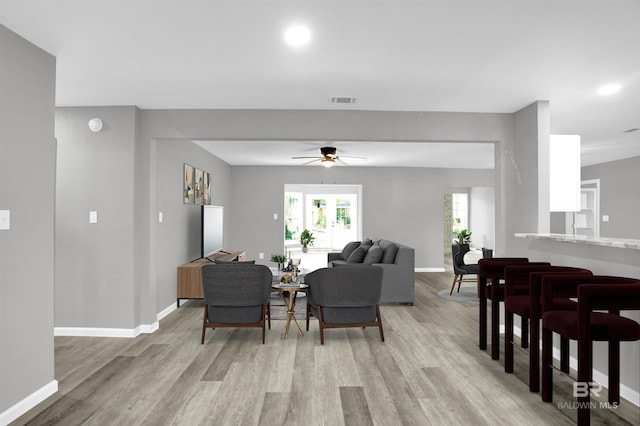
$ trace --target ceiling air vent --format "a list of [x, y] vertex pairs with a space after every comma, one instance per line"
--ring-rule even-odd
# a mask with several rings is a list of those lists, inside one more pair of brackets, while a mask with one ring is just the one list
[[354, 97], [332, 97], [331, 100], [332, 103], [345, 104], [352, 104], [356, 102], [356, 98]]
[[635, 132], [640, 131], [640, 128], [633, 128], [629, 129], [623, 132], [626, 133], [631, 133]]

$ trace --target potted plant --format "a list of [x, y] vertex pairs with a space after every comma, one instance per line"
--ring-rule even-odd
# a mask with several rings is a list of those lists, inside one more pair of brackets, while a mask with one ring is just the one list
[[300, 242], [302, 245], [302, 249], [303, 253], [307, 253], [307, 247], [309, 246], [313, 246], [313, 243], [315, 239], [312, 232], [311, 233], [308, 229], [304, 229], [301, 234], [300, 238]]
[[286, 256], [285, 255], [277, 254], [271, 254], [271, 261], [277, 263], [278, 265], [278, 271], [282, 270], [283, 266], [283, 265], [287, 260]]
[[460, 245], [466, 244], [470, 244], [472, 232], [471, 232], [466, 229], [462, 229], [457, 235], [458, 239], [456, 241], [457, 244]]

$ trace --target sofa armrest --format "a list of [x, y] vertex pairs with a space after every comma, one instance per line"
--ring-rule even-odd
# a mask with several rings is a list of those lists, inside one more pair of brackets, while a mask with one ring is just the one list
[[327, 259], [329, 265], [332, 261], [336, 260], [340, 260], [341, 258], [341, 252], [330, 252], [327, 254], [328, 258]]

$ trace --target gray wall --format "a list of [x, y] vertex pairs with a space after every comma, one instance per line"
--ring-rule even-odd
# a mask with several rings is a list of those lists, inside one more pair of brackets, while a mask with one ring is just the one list
[[48, 385], [55, 391], [53, 350], [54, 222], [55, 142], [54, 137], [55, 58], [0, 25], [0, 146], [0, 209], [11, 211], [11, 229], [0, 232], [0, 424], [4, 412], [28, 396]]
[[[133, 329], [136, 325], [134, 315], [134, 195], [145, 197], [144, 193], [134, 194], [135, 107], [96, 107], [92, 108], [57, 108], [56, 113], [56, 136], [58, 140], [58, 151], [56, 180], [56, 218], [55, 327], [103, 327]], [[87, 124], [92, 117], [100, 117], [104, 124], [103, 131], [96, 133], [91, 132]], [[98, 211], [98, 224], [89, 224], [89, 210]]]
[[157, 271], [156, 287], [157, 293], [157, 307], [159, 311], [176, 303], [176, 266], [200, 257], [200, 206], [184, 204], [182, 199], [183, 165], [186, 163], [212, 174], [212, 205], [224, 206], [224, 248], [231, 246], [230, 238], [232, 234], [231, 224], [233, 220], [231, 169], [229, 165], [190, 141], [178, 140], [157, 142], [156, 158], [157, 206], [156, 210], [163, 213], [163, 222], [159, 224], [157, 213], [155, 220], [156, 237], [155, 252]]
[[[581, 180], [600, 179], [600, 236], [605, 237], [640, 239], [640, 224], [638, 220], [638, 214], [640, 210], [640, 187], [637, 183], [640, 179], [640, 157], [633, 158], [583, 167], [581, 171]], [[609, 215], [609, 222], [601, 222], [602, 215]]]
[[[258, 252], [265, 253], [264, 264], [269, 264], [268, 254], [283, 252], [284, 184], [362, 184], [363, 237], [379, 237], [389, 239], [416, 248], [416, 268], [443, 268], [443, 196], [451, 186], [491, 185], [493, 181], [493, 170], [479, 170], [407, 168], [335, 167], [329, 169], [322, 167], [232, 167], [232, 186], [234, 194], [243, 194], [233, 198], [232, 249], [245, 249], [249, 259], [258, 259]], [[278, 220], [273, 219], [274, 212], [278, 214]]]
[[470, 187], [469, 196], [470, 218], [470, 229], [472, 232], [472, 242], [475, 247], [484, 247], [493, 249], [495, 245], [495, 192], [493, 187], [482, 186]]

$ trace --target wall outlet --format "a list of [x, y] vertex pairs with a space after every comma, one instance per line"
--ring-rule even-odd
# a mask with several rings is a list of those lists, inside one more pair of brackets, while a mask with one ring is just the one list
[[159, 212], [158, 215], [158, 222], [161, 223], [163, 222], [163, 212]]
[[98, 220], [97, 211], [90, 211], [89, 218], [89, 223], [93, 224], [98, 222]]
[[258, 257], [260, 258], [258, 259], [264, 259], [264, 253], [260, 252]]
[[273, 219], [276, 220], [278, 219], [278, 214], [276, 213], [273, 214]]
[[605, 222], [609, 222], [609, 215], [603, 215], [602, 217], [602, 221]]

